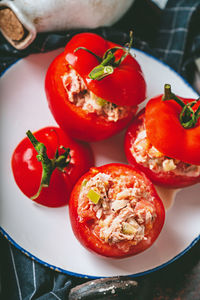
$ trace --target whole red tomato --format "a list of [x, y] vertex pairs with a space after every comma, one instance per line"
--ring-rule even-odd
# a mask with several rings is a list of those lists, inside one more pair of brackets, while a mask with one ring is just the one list
[[157, 238], [163, 226], [165, 217], [165, 212], [163, 204], [156, 192], [154, 187], [150, 181], [139, 169], [123, 164], [109, 164], [96, 168], [91, 168], [89, 172], [82, 176], [76, 184], [71, 194], [69, 205], [70, 218], [73, 231], [80, 243], [89, 250], [98, 254], [109, 257], [120, 258], [134, 255], [143, 251], [151, 246]]
[[[55, 58], [48, 69], [45, 82], [45, 89], [49, 107], [55, 119], [59, 126], [70, 133], [74, 137], [81, 140], [90, 141], [98, 141], [110, 137], [125, 128], [137, 111], [137, 105], [145, 99], [146, 91], [146, 84], [140, 67], [136, 60], [126, 51], [120, 46], [112, 43], [95, 34], [89, 33], [82, 33], [73, 37], [66, 47], [64, 52]], [[66, 87], [63, 83], [63, 79], [69, 75], [72, 69], [78, 74], [85, 85], [87, 90], [91, 91], [95, 96], [100, 98], [100, 101], [106, 101], [110, 103], [115, 107], [118, 105], [126, 107], [126, 112], [123, 117], [116, 120], [108, 120], [108, 118], [101, 114], [89, 112], [69, 101], [69, 96]], [[66, 84], [71, 86], [71, 81]], [[73, 81], [73, 78], [69, 80]]]
[[[200, 161], [199, 157], [200, 141], [200, 126], [198, 118], [194, 127], [188, 129], [181, 125], [180, 114], [182, 119], [186, 124], [185, 126], [190, 126], [188, 122], [190, 118], [181, 113], [185, 105], [194, 104], [193, 110], [198, 112], [199, 103], [194, 103], [192, 99], [177, 98], [175, 95], [171, 95], [171, 100], [163, 101], [163, 94], [150, 100], [145, 109], [140, 112], [129, 127], [126, 133], [125, 140], [125, 151], [127, 159], [131, 165], [136, 165], [156, 184], [174, 188], [179, 188], [195, 184], [200, 181]], [[172, 99], [174, 98], [181, 104], [179, 104]]]
[[16, 182], [21, 191], [28, 197], [40, 204], [50, 207], [58, 207], [67, 204], [73, 186], [80, 176], [86, 172], [94, 163], [92, 150], [90, 149], [89, 145], [72, 140], [70, 137], [59, 128], [55, 127], [46, 127], [35, 132], [33, 136], [30, 131], [26, 133], [29, 137], [24, 138], [14, 150], [11, 161], [13, 174]]

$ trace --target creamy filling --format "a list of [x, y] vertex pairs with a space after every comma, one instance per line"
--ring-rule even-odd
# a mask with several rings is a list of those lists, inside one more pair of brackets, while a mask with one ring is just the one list
[[67, 93], [68, 93], [68, 97], [69, 101], [78, 107], [80, 107], [88, 113], [95, 113], [96, 115], [105, 117], [109, 121], [113, 121], [115, 122], [128, 116], [131, 111], [135, 111], [135, 107], [119, 106], [113, 103], [109, 102], [104, 99], [97, 97], [95, 94], [88, 90], [83, 80], [74, 69], [70, 68], [68, 72], [62, 77], [63, 84]]
[[[87, 202], [87, 210], [95, 215], [95, 223], [92, 231], [103, 241], [110, 244], [116, 244], [118, 248], [123, 248], [124, 251], [128, 251], [131, 246], [137, 244], [141, 241], [146, 239], [146, 236], [151, 229], [153, 225], [156, 215], [153, 199], [150, 192], [141, 179], [127, 175], [121, 175], [113, 177], [110, 175], [103, 173], [98, 173], [81, 187], [82, 188], [79, 199], [79, 215], [83, 222], [85, 216], [86, 204]], [[97, 203], [94, 203], [88, 195], [91, 193], [91, 190], [99, 195], [99, 199]], [[129, 243], [123, 243], [129, 241]]]
[[162, 172], [168, 172], [172, 173], [176, 175], [182, 175], [190, 177], [195, 177], [200, 176], [200, 166], [185, 163], [177, 159], [171, 158], [166, 156], [155, 148], [150, 142], [147, 137], [146, 132], [145, 125], [143, 124], [138, 131], [137, 136], [132, 145], [131, 151], [137, 163], [141, 164], [146, 167], [157, 173]]

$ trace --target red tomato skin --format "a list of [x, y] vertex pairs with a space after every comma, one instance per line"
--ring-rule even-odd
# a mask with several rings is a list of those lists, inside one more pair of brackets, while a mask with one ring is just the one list
[[[50, 207], [59, 207], [67, 204], [73, 186], [80, 176], [88, 170], [94, 163], [93, 154], [88, 144], [78, 143], [65, 134], [59, 127], [46, 127], [34, 133], [34, 135], [38, 141], [44, 143], [47, 149], [47, 154], [49, 158], [53, 158], [56, 150], [60, 145], [71, 149], [71, 163], [64, 169], [64, 173], [56, 169], [53, 172], [50, 181], [49, 187], [43, 188], [39, 196], [35, 199], [33, 201], [42, 205]], [[41, 163], [36, 158], [37, 153], [28, 138], [26, 137], [17, 146], [13, 153], [11, 162], [12, 170], [16, 183], [22, 192], [29, 198], [30, 198], [36, 194], [39, 188], [41, 179], [42, 169]]]
[[[200, 118], [194, 128], [186, 129], [182, 126], [179, 120], [179, 116], [182, 109], [180, 105], [173, 100], [162, 101], [162, 94], [148, 101], [145, 111], [145, 124], [147, 132], [148, 137], [151, 143], [161, 152], [170, 157], [178, 159], [186, 163], [196, 165], [200, 165], [200, 157], [199, 153], [200, 145]], [[186, 103], [193, 101], [195, 99], [187, 99], [180, 97], [178, 97]], [[200, 104], [198, 101], [198, 104], [193, 107], [194, 112]]]
[[69, 66], [65, 59], [65, 53], [62, 53], [58, 56], [57, 56], [48, 69], [46, 76], [45, 83], [45, 89], [48, 103], [50, 110], [59, 126], [65, 131], [66, 131], [73, 137], [79, 140], [87, 141], [89, 142], [93, 141], [97, 141], [105, 139], [117, 133], [126, 127], [130, 122], [137, 111], [137, 107], [126, 117], [116, 122], [110, 121], [106, 121], [105, 118], [98, 116], [94, 114], [88, 114], [81, 108], [76, 106], [68, 100], [68, 96], [66, 92], [61, 78], [69, 68]]
[[[74, 187], [71, 194], [69, 204], [69, 211], [70, 219], [73, 231], [76, 237], [79, 241], [85, 248], [93, 253], [106, 257], [118, 259], [135, 255], [145, 250], [151, 246], [155, 241], [158, 237], [161, 231], [164, 224], [165, 216], [165, 210], [163, 204], [156, 191], [154, 187], [147, 177], [141, 171], [134, 167], [127, 165], [117, 163], [113, 163], [96, 168], [91, 168], [86, 174], [81, 177]], [[158, 217], [154, 223], [154, 229], [150, 233], [146, 240], [141, 241], [137, 245], [132, 247], [128, 252], [125, 252], [117, 247], [117, 246], [106, 243], [99, 239], [96, 235], [91, 232], [90, 227], [90, 220], [87, 222], [81, 222], [78, 213], [78, 198], [80, 193], [82, 181], [85, 179], [88, 180], [96, 173], [103, 172], [109, 174], [113, 172], [117, 174], [126, 172], [125, 171], [131, 174], [139, 174], [144, 180], [147, 185], [151, 187], [152, 194], [156, 199], [155, 203], [156, 211]]]
[[[99, 97], [103, 98], [118, 105], [136, 106], [146, 98], [146, 83], [140, 66], [136, 59], [129, 54], [119, 66], [115, 68], [113, 74], [110, 75], [99, 81], [90, 79], [88, 75], [99, 63], [98, 59], [96, 57], [82, 49], [74, 52], [80, 46], [86, 48], [102, 58], [105, 52], [109, 49], [115, 47], [121, 47], [121, 46], [106, 40], [94, 33], [81, 33], [74, 36], [67, 44], [65, 48], [65, 56], [67, 61], [77, 72], [83, 79], [89, 90]], [[120, 58], [124, 52], [120, 50], [116, 52], [116, 58]]]
[[171, 172], [160, 172], [156, 173], [141, 164], [137, 163], [131, 151], [132, 144], [136, 138], [139, 129], [145, 121], [145, 109], [143, 109], [134, 120], [128, 128], [125, 135], [124, 147], [127, 160], [132, 166], [137, 166], [141, 171], [145, 173], [148, 178], [155, 184], [169, 188], [181, 188], [192, 185], [200, 181], [200, 176], [196, 177], [192, 177], [181, 175], [176, 175]]

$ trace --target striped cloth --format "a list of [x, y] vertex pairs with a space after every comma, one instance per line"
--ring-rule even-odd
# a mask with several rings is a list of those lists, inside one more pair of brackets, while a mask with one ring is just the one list
[[[168, 64], [187, 79], [190, 83], [194, 83], [194, 75], [198, 70], [198, 63], [200, 56], [200, 0], [169, 0], [164, 10], [160, 12], [158, 12], [144, 0], [138, 0], [122, 20], [110, 28], [100, 28], [94, 31], [109, 39], [122, 44], [128, 41], [128, 32], [130, 28], [134, 28], [135, 36], [135, 47], [154, 55]], [[85, 281], [85, 280], [72, 277], [65, 274], [61, 274], [49, 269], [30, 259], [13, 246], [2, 236], [0, 236], [0, 264], [1, 270], [0, 299], [5, 300], [61, 300], [68, 299], [68, 294], [71, 288]], [[0, 72], [3, 72], [6, 68], [20, 57], [24, 57], [31, 53], [44, 52], [63, 46], [77, 31], [61, 33], [40, 34], [29, 48], [20, 52], [14, 49], [0, 35]]]
[[1, 288], [0, 299], [3, 300], [53, 300], [58, 299], [60, 300], [67, 299], [67, 297], [69, 290], [72, 286], [84, 281], [74, 278], [72, 283], [71, 277], [54, 271], [44, 267], [40, 265], [40, 264], [29, 258], [4, 239], [1, 237], [0, 241], [1, 257], [0, 255], [1, 277]]
[[169, 1], [164, 13], [155, 46], [157, 55], [160, 59], [164, 61], [177, 71], [185, 77], [191, 82], [192, 78], [191, 79], [190, 69], [192, 62], [194, 65], [196, 60], [200, 55], [200, 1], [196, 0], [183, 0], [181, 1]]

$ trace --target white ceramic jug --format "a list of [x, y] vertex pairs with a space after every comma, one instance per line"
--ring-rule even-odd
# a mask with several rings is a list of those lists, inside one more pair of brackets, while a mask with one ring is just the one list
[[36, 36], [37, 32], [49, 31], [64, 30], [79, 28], [96, 28], [100, 26], [109, 26], [115, 23], [130, 7], [134, 0], [4, 0], [0, 2], [0, 30], [6, 38], [15, 48], [20, 49], [26, 48], [34, 39]]

